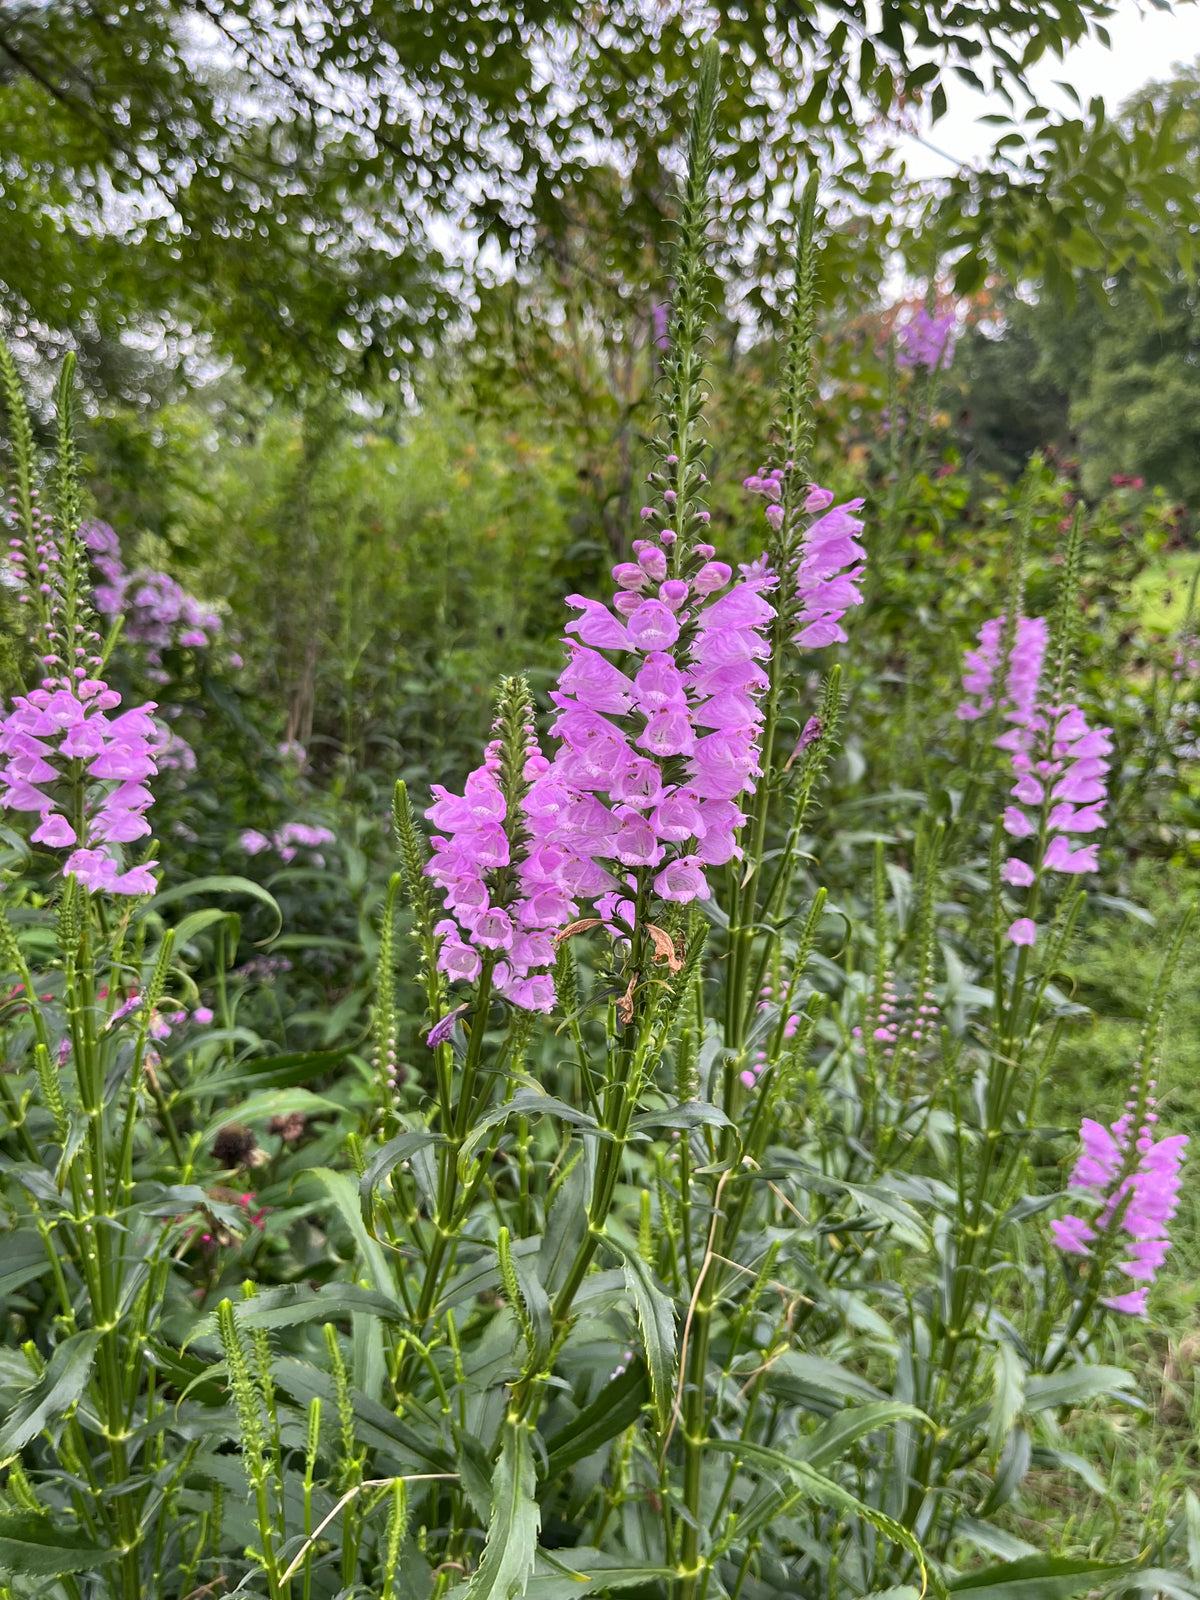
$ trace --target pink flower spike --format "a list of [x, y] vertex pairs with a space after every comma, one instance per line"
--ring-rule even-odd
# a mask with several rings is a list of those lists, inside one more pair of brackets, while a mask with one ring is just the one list
[[1036, 924], [1028, 917], [1016, 919], [1007, 930], [1007, 936], [1012, 943], [1018, 947], [1035, 945], [1037, 934]]

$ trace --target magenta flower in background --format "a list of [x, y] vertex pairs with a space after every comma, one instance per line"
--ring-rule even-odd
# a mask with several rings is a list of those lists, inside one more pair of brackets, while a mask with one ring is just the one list
[[896, 361], [898, 367], [906, 369], [920, 368], [932, 371], [946, 368], [952, 360], [956, 319], [953, 311], [936, 317], [923, 307], [898, 331]]
[[125, 638], [147, 646], [147, 657], [153, 667], [161, 667], [161, 651], [173, 646], [202, 648], [210, 645], [222, 630], [222, 620], [168, 575], [151, 569], [127, 570], [122, 561], [119, 537], [108, 524], [94, 520], [81, 524], [80, 535], [103, 581], [95, 586], [94, 599], [97, 611], [110, 621], [123, 614]]
[[[1027, 724], [1035, 708], [1049, 634], [1046, 619], [1018, 617], [1010, 654], [1002, 701], [1005, 718], [1019, 726]], [[956, 713], [960, 720], [977, 720], [993, 707], [1006, 619], [1003, 614], [982, 624], [977, 648], [968, 648], [964, 655], [963, 689], [975, 699], [962, 701]]]
[[249, 855], [257, 855], [272, 849], [288, 864], [295, 859], [300, 849], [311, 851], [314, 865], [324, 866], [324, 857], [319, 853], [322, 847], [335, 841], [335, 834], [327, 827], [291, 821], [268, 835], [257, 829], [245, 829], [239, 836], [239, 845]]
[[1071, 1178], [1071, 1190], [1094, 1200], [1101, 1206], [1093, 1224], [1072, 1213], [1050, 1223], [1056, 1245], [1066, 1254], [1090, 1258], [1100, 1237], [1112, 1229], [1126, 1241], [1126, 1259], [1116, 1263], [1116, 1270], [1133, 1281], [1134, 1287], [1101, 1300], [1111, 1310], [1133, 1315], [1145, 1315], [1148, 1291], [1170, 1248], [1169, 1227], [1178, 1208], [1182, 1163], [1188, 1138], [1180, 1133], [1155, 1140], [1154, 1130], [1158, 1120], [1153, 1081], [1148, 1084], [1140, 1126], [1134, 1121], [1140, 1104], [1136, 1092], [1126, 1103], [1125, 1114], [1109, 1127], [1086, 1117], [1081, 1124], [1082, 1149]]

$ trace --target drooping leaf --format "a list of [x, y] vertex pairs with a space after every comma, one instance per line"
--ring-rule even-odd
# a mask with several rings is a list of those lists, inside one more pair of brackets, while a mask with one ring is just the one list
[[743, 1440], [719, 1440], [710, 1438], [705, 1448], [733, 1453], [742, 1460], [776, 1472], [787, 1473], [815, 1502], [866, 1521], [911, 1555], [936, 1593], [943, 1596], [945, 1589], [938, 1574], [929, 1564], [922, 1546], [911, 1531], [887, 1515], [864, 1503], [839, 1484], [821, 1474], [808, 1464], [778, 1451]]
[[1076, 1453], [1045, 1446], [1035, 1446], [1032, 1451], [1032, 1464], [1045, 1469], [1071, 1471], [1097, 1495], [1104, 1496], [1109, 1495], [1109, 1487], [1095, 1465]]
[[258, 1056], [244, 1062], [233, 1072], [198, 1080], [185, 1086], [177, 1095], [181, 1101], [211, 1096], [218, 1097], [236, 1093], [246, 1089], [281, 1089], [304, 1083], [333, 1071], [344, 1061], [348, 1052], [345, 1048], [326, 1051], [291, 1052], [276, 1055]]
[[199, 894], [222, 893], [247, 895], [267, 907], [272, 913], [275, 920], [274, 934], [283, 926], [283, 914], [275, 898], [262, 886], [244, 877], [233, 875], [212, 875], [195, 879], [159, 892], [149, 903], [148, 910], [159, 911], [167, 906]]
[[474, 1157], [474, 1152], [490, 1130], [515, 1115], [531, 1116], [551, 1115], [609, 1138], [599, 1130], [595, 1118], [588, 1113], [563, 1101], [531, 1088], [521, 1088], [509, 1100], [494, 1108], [474, 1125], [463, 1144], [459, 1156], [459, 1171], [465, 1173]]
[[[254, 1298], [233, 1303], [235, 1320], [242, 1326], [272, 1329], [294, 1326], [313, 1321], [331, 1321], [364, 1314], [393, 1322], [407, 1319], [404, 1308], [381, 1293], [352, 1283], [332, 1282], [314, 1291], [306, 1285], [279, 1285], [260, 1291]], [[217, 1322], [214, 1314], [202, 1320], [193, 1332], [189, 1342], [202, 1337], [216, 1337]]]
[[533, 1348], [529, 1353], [533, 1371], [542, 1371], [549, 1357], [552, 1339], [552, 1318], [550, 1300], [539, 1275], [535, 1257], [531, 1254], [513, 1254], [511, 1260], [533, 1338]]
[[527, 1581], [533, 1571], [540, 1528], [540, 1511], [535, 1497], [536, 1480], [531, 1431], [527, 1424], [507, 1419], [502, 1426], [501, 1448], [492, 1477], [492, 1504], [486, 1544], [481, 1561], [466, 1591], [467, 1600], [511, 1600], [525, 1593]]
[[0, 1235], [0, 1301], [46, 1271], [48, 1266], [45, 1248], [39, 1235], [30, 1231], [21, 1233], [6, 1232]]
[[[454, 1455], [440, 1445], [437, 1424], [428, 1425], [420, 1421], [420, 1413], [410, 1404], [412, 1426], [398, 1418], [385, 1406], [354, 1389], [351, 1394], [358, 1442], [420, 1464], [421, 1471], [453, 1473], [455, 1469]], [[308, 1363], [286, 1357], [275, 1361], [274, 1374], [277, 1385], [293, 1397], [302, 1410], [306, 1410], [314, 1397], [319, 1397], [329, 1416], [336, 1415], [337, 1395], [333, 1379], [329, 1374]]]
[[626, 1286], [634, 1302], [645, 1349], [653, 1399], [660, 1426], [665, 1427], [672, 1407], [677, 1375], [678, 1357], [673, 1303], [656, 1279], [634, 1242], [610, 1221], [605, 1238], [620, 1252]]
[[914, 1406], [897, 1401], [882, 1401], [851, 1407], [837, 1413], [810, 1436], [800, 1441], [795, 1449], [795, 1455], [816, 1469], [821, 1469], [838, 1459], [850, 1445], [863, 1436], [902, 1420], [916, 1421], [930, 1427], [934, 1424], [924, 1413]]
[[630, 1125], [634, 1132], [644, 1132], [656, 1129], [686, 1131], [702, 1125], [715, 1126], [730, 1126], [729, 1119], [719, 1106], [700, 1101], [689, 1101], [640, 1113], [633, 1118]]
[[551, 1205], [538, 1258], [540, 1275], [548, 1290], [556, 1290], [565, 1279], [587, 1227], [587, 1203], [590, 1190], [589, 1162], [585, 1153], [579, 1153]]
[[233, 1108], [216, 1113], [203, 1131], [202, 1137], [207, 1142], [224, 1126], [233, 1121], [246, 1124], [263, 1123], [276, 1116], [284, 1117], [297, 1112], [310, 1116], [322, 1114], [344, 1114], [344, 1106], [299, 1087], [271, 1090], [255, 1095]]
[[323, 1167], [317, 1167], [312, 1174], [326, 1190], [351, 1233], [372, 1280], [370, 1287], [387, 1292], [393, 1291], [393, 1281], [390, 1267], [383, 1248], [370, 1234], [364, 1224], [356, 1185], [348, 1175]]
[[992, 1361], [993, 1398], [988, 1420], [988, 1440], [993, 1457], [998, 1456], [1012, 1426], [1022, 1409], [1025, 1398], [1026, 1372], [1018, 1352], [1008, 1339], [1001, 1339], [995, 1349]]
[[1030, 1377], [1026, 1384], [1026, 1409], [1031, 1412], [1077, 1405], [1104, 1395], [1112, 1396], [1136, 1387], [1135, 1375], [1125, 1369], [1098, 1365], [1080, 1365], [1047, 1375]]
[[844, 1402], [882, 1402], [888, 1398], [879, 1388], [837, 1362], [801, 1351], [789, 1351], [772, 1364], [765, 1381], [768, 1392], [776, 1393], [790, 1402], [827, 1415], [840, 1408]]
[[408, 1131], [390, 1140], [376, 1153], [368, 1164], [360, 1181], [360, 1195], [365, 1202], [371, 1194], [396, 1167], [430, 1145], [441, 1142], [441, 1136], [427, 1131]]

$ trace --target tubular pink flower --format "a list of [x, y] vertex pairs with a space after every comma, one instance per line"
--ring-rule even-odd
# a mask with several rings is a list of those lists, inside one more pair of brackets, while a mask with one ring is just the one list
[[1068, 1215], [1063, 1218], [1052, 1221], [1050, 1227], [1058, 1248], [1066, 1253], [1085, 1256], [1090, 1254], [1089, 1245], [1095, 1238], [1095, 1230], [1083, 1219], [1072, 1215]]
[[655, 891], [664, 900], [686, 903], [695, 899], [706, 899], [710, 893], [698, 856], [681, 857], [672, 862], [657, 875], [654, 882]]

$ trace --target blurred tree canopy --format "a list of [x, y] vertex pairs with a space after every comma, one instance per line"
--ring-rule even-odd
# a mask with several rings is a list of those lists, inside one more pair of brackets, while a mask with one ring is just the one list
[[1080, 455], [1082, 487], [1091, 495], [1103, 495], [1114, 476], [1142, 479], [1195, 506], [1200, 505], [1200, 290], [1196, 277], [1198, 232], [1183, 199], [1200, 191], [1200, 63], [1139, 91], [1113, 123], [1132, 138], [1154, 118], [1172, 127], [1173, 171], [1164, 177], [1164, 192], [1180, 196], [1159, 223], [1148, 227], [1140, 253], [1106, 269], [1095, 266], [1079, 275], [1081, 292], [1069, 303], [1046, 281], [1034, 299], [1005, 294], [998, 305], [1003, 314], [1000, 338], [977, 329], [964, 347], [958, 372], [967, 392], [959, 430], [978, 464], [1017, 472], [1033, 448], [1049, 444]]
[[[1033, 103], [1024, 76], [1031, 65], [1102, 29], [1113, 8], [1099, 0], [884, 0], [873, 23], [864, 0], [727, 0], [711, 4], [618, 0], [585, 5], [536, 0], [323, 0], [297, 8], [276, 0], [11, 0], [0, 10], [0, 286], [16, 331], [46, 342], [74, 338], [100, 391], [137, 400], [146, 372], [138, 350], [180, 370], [203, 370], [207, 355], [235, 361], [253, 382], [291, 392], [334, 378], [355, 387], [395, 376], [477, 309], [477, 284], [561, 257], [580, 228], [603, 245], [603, 273], [662, 288], [661, 246], [674, 195], [674, 163], [700, 45], [715, 29], [724, 44], [720, 138], [722, 218], [756, 244], [755, 272], [768, 283], [779, 260], [772, 224], [786, 222], [796, 162], [819, 164], [841, 255], [840, 282], [868, 295], [896, 247], [927, 268], [934, 245], [967, 291], [993, 266], [1066, 284], [1087, 270], [1157, 280], [1171, 269], [1152, 245], [1155, 232], [1200, 216], [1173, 165], [1178, 104], [1147, 101], [1130, 127], [1117, 128], [1097, 102], [1064, 119]], [[927, 192], [910, 184], [888, 141], [924, 109], [937, 120], [953, 77], [1008, 97], [1016, 119], [987, 165]]]

